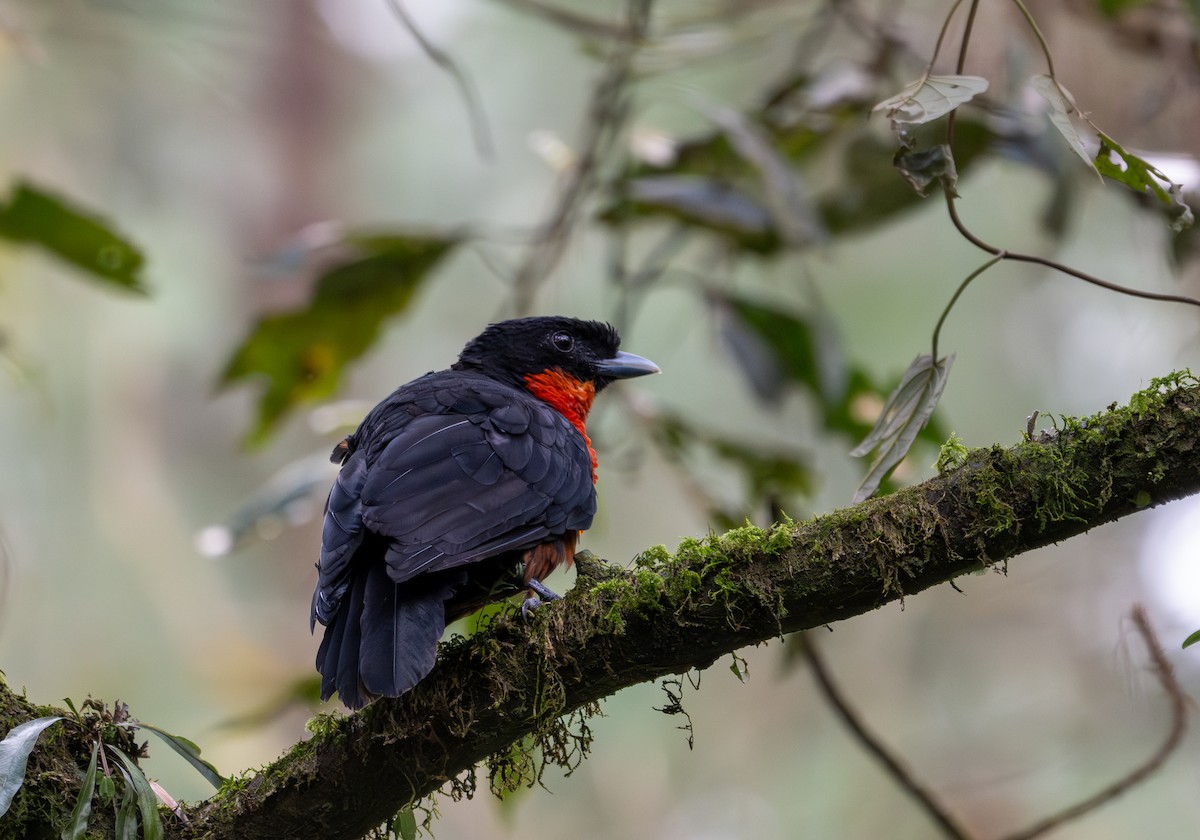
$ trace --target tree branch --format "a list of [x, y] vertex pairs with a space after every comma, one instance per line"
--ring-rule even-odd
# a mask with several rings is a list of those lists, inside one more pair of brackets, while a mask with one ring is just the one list
[[818, 688], [826, 702], [859, 743], [884, 769], [891, 778], [926, 814], [945, 836], [954, 840], [971, 840], [973, 836], [922, 782], [909, 769], [899, 755], [895, 754], [867, 727], [833, 680], [815, 642], [809, 633], [797, 635], [802, 656], [808, 664]]
[[357, 838], [407, 804], [429, 794], [485, 760], [530, 734], [550, 746], [569, 737], [559, 719], [631, 685], [707, 666], [720, 656], [789, 633], [841, 620], [1038, 547], [1070, 538], [1108, 521], [1200, 491], [1200, 381], [1188, 374], [1157, 380], [1125, 407], [1082, 420], [1062, 419], [1056, 432], [1041, 433], [1014, 447], [973, 450], [964, 466], [895, 494], [799, 523], [785, 521], [766, 531], [748, 526], [702, 540], [686, 540], [673, 555], [657, 547], [626, 570], [581, 557], [579, 582], [564, 599], [542, 608], [530, 625], [500, 615], [476, 635], [444, 644], [437, 668], [412, 691], [399, 699], [378, 701], [352, 717], [318, 717], [313, 736], [261, 771], [229, 784], [210, 800], [187, 808], [188, 826], [172, 820], [167, 833], [172, 838]]

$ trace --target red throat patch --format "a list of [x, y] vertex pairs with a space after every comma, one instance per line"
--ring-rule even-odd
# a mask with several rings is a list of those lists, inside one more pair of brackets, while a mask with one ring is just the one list
[[592, 481], [596, 482], [597, 457], [585, 428], [587, 417], [595, 397], [595, 388], [593, 383], [579, 380], [558, 369], [550, 369], [537, 374], [530, 374], [525, 377], [526, 386], [530, 393], [552, 406], [570, 422], [582, 435], [590, 455], [592, 468]]

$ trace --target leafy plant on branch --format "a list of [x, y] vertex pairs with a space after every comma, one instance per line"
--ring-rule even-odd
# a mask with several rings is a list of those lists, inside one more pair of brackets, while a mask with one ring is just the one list
[[63, 700], [71, 714], [42, 716], [14, 726], [0, 742], [0, 819], [8, 812], [25, 783], [27, 765], [42, 733], [58, 724], [71, 729], [75, 737], [90, 754], [73, 809], [61, 834], [62, 840], [82, 840], [87, 836], [95, 805], [112, 809], [111, 829], [118, 840], [132, 840], [140, 835], [145, 840], [160, 840], [164, 836], [160, 804], [180, 814], [179, 804], [160, 786], [147, 778], [136, 760], [147, 755], [146, 744], [138, 745], [134, 736], [139, 729], [150, 731], [159, 737], [217, 789], [225, 781], [212, 765], [201, 757], [199, 748], [192, 741], [130, 718], [127, 706], [117, 701], [111, 710], [102, 702], [89, 697], [77, 709], [69, 699]]

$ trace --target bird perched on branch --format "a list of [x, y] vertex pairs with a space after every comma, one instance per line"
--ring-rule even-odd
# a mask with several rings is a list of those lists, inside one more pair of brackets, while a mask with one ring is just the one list
[[322, 676], [321, 697], [326, 700], [336, 691], [345, 705], [358, 709], [376, 697], [402, 695], [430, 671], [446, 624], [500, 598], [529, 589], [523, 611], [556, 596], [541, 583], [558, 566], [572, 562], [579, 534], [591, 525], [596, 506], [596, 458], [584, 425], [595, 395], [614, 380], [659, 372], [658, 366], [643, 357], [620, 351], [617, 331], [607, 324], [564, 317], [535, 317], [495, 323], [467, 345], [451, 369], [430, 373], [399, 388], [370, 411], [357, 430], [335, 448], [331, 459], [342, 467], [327, 500], [311, 623], [326, 627], [315, 662]]

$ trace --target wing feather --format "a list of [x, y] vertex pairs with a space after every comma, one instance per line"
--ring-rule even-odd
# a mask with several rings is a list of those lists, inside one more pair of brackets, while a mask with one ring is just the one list
[[[473, 393], [463, 401], [470, 409], [486, 403], [489, 407], [479, 414], [434, 414], [415, 417], [379, 451], [361, 488], [361, 519], [366, 528], [389, 539], [386, 559], [390, 578], [400, 584], [421, 573], [450, 568], [532, 545], [568, 531], [587, 529], [596, 510], [589, 455], [581, 436], [554, 409], [515, 389], [490, 382], [485, 394]], [[497, 406], [500, 395], [509, 400]]]

